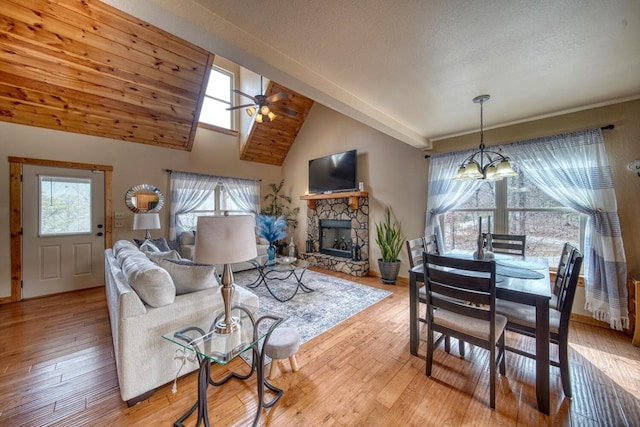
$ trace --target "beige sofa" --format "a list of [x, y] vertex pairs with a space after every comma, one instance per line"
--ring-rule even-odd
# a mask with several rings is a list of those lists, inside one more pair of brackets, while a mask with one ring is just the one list
[[[118, 379], [122, 399], [131, 405], [150, 396], [156, 388], [173, 380], [182, 362], [173, 359], [179, 346], [164, 339], [162, 335], [188, 325], [196, 324], [198, 320], [223, 307], [220, 288], [214, 278], [213, 284], [208, 276], [199, 275], [196, 280], [174, 280], [168, 270], [153, 262], [130, 241], [117, 241], [112, 249], [105, 250], [105, 286], [115, 354]], [[246, 289], [236, 286], [233, 303], [241, 303], [258, 307], [258, 297]], [[183, 375], [196, 369], [197, 363], [188, 362], [179, 373]], [[209, 288], [201, 290], [184, 289], [199, 281], [205, 286], [210, 283]]]
[[[185, 231], [180, 234], [179, 241], [179, 248], [178, 250], [181, 257], [192, 260], [194, 259], [195, 251], [195, 236], [193, 231]], [[257, 242], [257, 250], [258, 258], [262, 260], [263, 263], [265, 258], [266, 260], [268, 244]], [[255, 268], [253, 265], [247, 262], [241, 262], [239, 263], [232, 264], [232, 271], [237, 272]], [[217, 267], [221, 269], [221, 266]]]

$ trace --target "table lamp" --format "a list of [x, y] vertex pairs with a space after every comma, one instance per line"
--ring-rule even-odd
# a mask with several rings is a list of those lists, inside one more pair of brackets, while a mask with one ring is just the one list
[[134, 216], [133, 229], [136, 230], [146, 229], [145, 239], [151, 239], [150, 229], [161, 229], [160, 221], [158, 213], [136, 213]]
[[224, 305], [224, 317], [215, 326], [215, 333], [227, 334], [237, 329], [239, 324], [239, 319], [231, 317], [231, 306], [234, 290], [234, 279], [231, 264], [246, 261], [257, 257], [254, 216], [248, 215], [198, 216], [194, 261], [199, 263], [212, 264], [223, 264], [223, 272], [221, 278], [222, 287], [221, 292]]

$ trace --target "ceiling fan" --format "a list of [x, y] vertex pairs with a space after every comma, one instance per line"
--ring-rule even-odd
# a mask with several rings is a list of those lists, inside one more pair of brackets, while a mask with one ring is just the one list
[[242, 108], [246, 108], [246, 111], [249, 116], [253, 116], [253, 114], [257, 113], [255, 121], [259, 123], [265, 123], [270, 122], [277, 117], [270, 107], [274, 107], [277, 111], [282, 112], [292, 117], [296, 117], [298, 112], [292, 109], [282, 106], [273, 104], [289, 98], [289, 94], [285, 92], [281, 92], [268, 96], [263, 95], [263, 78], [261, 75], [261, 94], [253, 96], [250, 95], [237, 89], [232, 89], [233, 92], [250, 99], [254, 102], [252, 103], [237, 105], [226, 109], [229, 110], [234, 110]]

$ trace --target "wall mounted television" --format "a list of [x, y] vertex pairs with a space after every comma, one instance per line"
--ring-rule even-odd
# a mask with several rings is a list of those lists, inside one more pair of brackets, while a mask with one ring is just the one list
[[357, 190], [358, 186], [357, 181], [357, 150], [351, 150], [309, 160], [309, 194], [323, 193], [351, 191]]

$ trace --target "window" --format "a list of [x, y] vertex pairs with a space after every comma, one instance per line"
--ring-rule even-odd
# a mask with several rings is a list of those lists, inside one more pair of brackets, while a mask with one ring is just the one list
[[197, 218], [200, 216], [204, 216], [221, 215], [225, 212], [236, 213], [244, 213], [244, 211], [232, 201], [227, 191], [225, 191], [223, 184], [220, 183], [196, 209], [188, 213], [177, 215], [177, 222], [181, 229], [188, 230], [195, 230], [197, 225]]
[[233, 74], [217, 66], [213, 66], [210, 74], [200, 115], [199, 122], [216, 127], [232, 130], [234, 129], [233, 111], [227, 111], [226, 109], [232, 106], [232, 90], [234, 86], [234, 78]]
[[39, 236], [47, 236], [91, 233], [91, 179], [68, 177], [39, 176]]
[[548, 258], [551, 266], [557, 265], [564, 243], [569, 242], [581, 248], [584, 247], [584, 229], [586, 222], [586, 217], [558, 203], [536, 187], [522, 174], [500, 181], [485, 181], [467, 202], [456, 209], [445, 213], [443, 226], [445, 250], [449, 251], [453, 249], [475, 250], [477, 242], [479, 217], [483, 216], [483, 232], [487, 230], [488, 217], [491, 217], [491, 228], [494, 233], [523, 234], [527, 235], [527, 246], [526, 251], [528, 255]]

